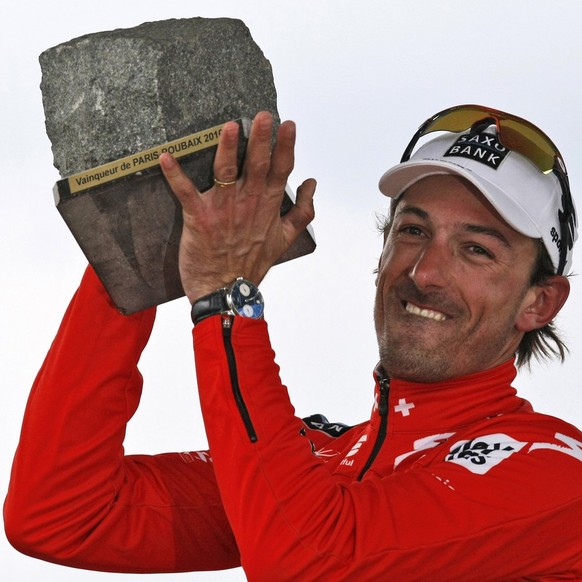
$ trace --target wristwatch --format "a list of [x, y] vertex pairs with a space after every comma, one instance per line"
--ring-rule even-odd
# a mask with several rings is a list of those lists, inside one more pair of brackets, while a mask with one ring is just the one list
[[264, 301], [261, 293], [257, 287], [251, 282], [239, 276], [235, 281], [228, 286], [221, 288], [214, 292], [200, 298], [193, 303], [191, 314], [192, 320], [195, 325], [204, 319], [213, 315], [219, 314], [244, 317], [254, 319], [259, 319], [263, 317], [264, 309]]

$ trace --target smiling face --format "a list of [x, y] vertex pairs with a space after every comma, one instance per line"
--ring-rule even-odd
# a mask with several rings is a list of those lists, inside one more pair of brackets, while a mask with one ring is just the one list
[[462, 179], [447, 175], [426, 177], [411, 187], [399, 200], [390, 230], [387, 234], [379, 266], [375, 310], [375, 322], [382, 365], [389, 376], [423, 382], [433, 382], [491, 368], [514, 356], [524, 332], [535, 328], [539, 324], [531, 312], [539, 301], [539, 289], [530, 286], [530, 279], [537, 255], [536, 241], [513, 230], [474, 187]]

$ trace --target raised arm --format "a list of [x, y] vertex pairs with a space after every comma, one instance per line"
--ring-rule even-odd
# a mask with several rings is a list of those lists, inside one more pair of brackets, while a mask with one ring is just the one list
[[154, 309], [124, 317], [116, 310], [94, 272], [89, 268], [67, 311], [29, 397], [4, 509], [5, 526], [8, 539], [19, 551], [41, 559], [88, 569], [127, 572], [149, 572], [215, 569], [235, 566], [239, 563], [238, 552], [217, 491], [212, 464], [207, 454], [140, 456], [124, 456], [123, 443], [127, 423], [137, 408], [143, 381], [136, 365], [150, 335], [155, 315]]

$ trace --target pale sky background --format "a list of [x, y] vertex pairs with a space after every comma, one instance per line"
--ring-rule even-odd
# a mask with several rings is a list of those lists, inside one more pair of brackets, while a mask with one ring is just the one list
[[[300, 416], [322, 411], [332, 420], [354, 423], [367, 418], [372, 404], [371, 374], [377, 355], [372, 319], [375, 267], [382, 243], [375, 229], [375, 214], [386, 209], [386, 200], [377, 190], [378, 177], [397, 160], [418, 125], [433, 113], [459, 103], [481, 103], [523, 116], [542, 127], [560, 147], [569, 169], [574, 196], [582, 210], [582, 115], [579, 108], [582, 102], [582, 4], [576, 0], [488, 0], [400, 0], [295, 0], [287, 2], [268, 0], [160, 0], [83, 2], [78, 0], [30, 0], [26, 2], [2, 2], [0, 9], [0, 164], [2, 191], [0, 218], [0, 262], [3, 275], [0, 290], [0, 360], [2, 379], [0, 414], [0, 497], [4, 497], [27, 394], [87, 262], [54, 207], [51, 187], [58, 178], [44, 126], [38, 57], [43, 50], [87, 33], [132, 27], [147, 21], [194, 16], [242, 18], [273, 67], [281, 117], [296, 120], [298, 127], [297, 165], [292, 181], [294, 187], [309, 175], [318, 178], [316, 233], [319, 247], [313, 255], [273, 269], [262, 286], [273, 342], [284, 379]], [[195, 388], [188, 302], [184, 299], [160, 307], [153, 336], [140, 364], [146, 382], [141, 407], [130, 424], [126, 444], [128, 454], [203, 449], [206, 445]], [[572, 278], [572, 294], [558, 321], [572, 352], [566, 364], [536, 365], [518, 378], [519, 391], [539, 409], [582, 426], [582, 284], [578, 276]], [[0, 533], [0, 578], [5, 582], [60, 581], [102, 581], [245, 580], [242, 571], [169, 575], [118, 575], [80, 571], [41, 562], [16, 553]], [[574, 258], [575, 273], [582, 272], [581, 251]]]

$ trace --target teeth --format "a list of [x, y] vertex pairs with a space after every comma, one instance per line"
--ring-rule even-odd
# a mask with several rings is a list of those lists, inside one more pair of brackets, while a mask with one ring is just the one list
[[412, 304], [407, 302], [405, 308], [407, 312], [415, 315], [435, 320], [436, 321], [443, 321], [448, 318], [442, 313], [435, 311], [426, 309], [422, 309]]

